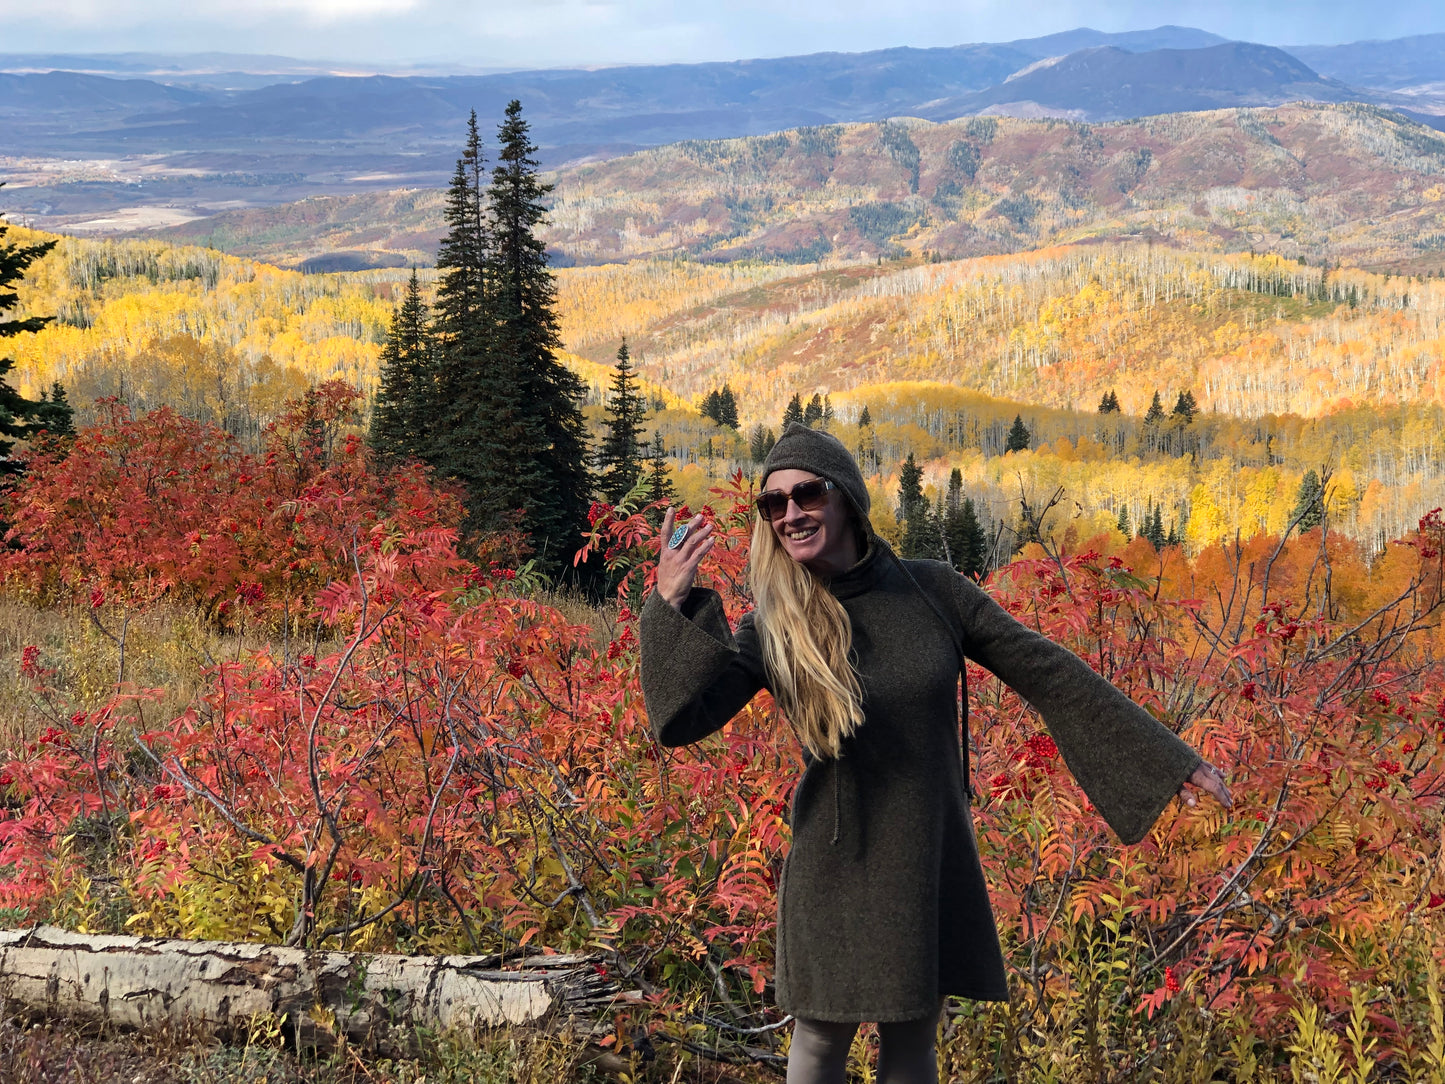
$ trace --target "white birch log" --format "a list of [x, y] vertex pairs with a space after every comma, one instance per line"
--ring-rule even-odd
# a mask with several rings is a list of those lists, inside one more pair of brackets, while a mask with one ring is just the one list
[[0, 932], [0, 995], [9, 1003], [82, 1022], [136, 1028], [183, 1022], [220, 1035], [242, 1032], [257, 1019], [286, 1018], [285, 1028], [303, 1048], [330, 1049], [343, 1034], [348, 1042], [383, 1053], [414, 1050], [418, 1030], [464, 1034], [505, 1025], [535, 1026], [560, 1013], [579, 1013], [615, 999], [619, 988], [594, 969], [595, 956], [530, 956], [500, 968], [497, 956], [412, 956], [305, 950], [268, 945], [79, 934], [47, 926]]

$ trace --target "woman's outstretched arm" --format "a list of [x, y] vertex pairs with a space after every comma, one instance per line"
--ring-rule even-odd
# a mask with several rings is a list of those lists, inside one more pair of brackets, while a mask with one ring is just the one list
[[667, 547], [674, 530], [674, 513], [670, 508], [664, 519], [656, 589], [644, 605], [641, 616], [642, 687], [651, 729], [658, 742], [671, 747], [697, 741], [723, 727], [765, 684], [759, 644], [751, 615], [744, 616], [735, 635], [728, 623], [717, 592], [692, 586], [699, 563], [715, 543], [710, 523], [698, 520], [675, 550]]

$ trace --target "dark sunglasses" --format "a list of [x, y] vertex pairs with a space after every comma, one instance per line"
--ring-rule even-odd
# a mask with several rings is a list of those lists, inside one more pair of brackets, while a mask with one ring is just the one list
[[785, 517], [790, 499], [802, 511], [814, 511], [823, 507], [827, 500], [827, 493], [835, 487], [834, 483], [826, 479], [818, 478], [797, 483], [790, 491], [768, 490], [758, 494], [756, 505], [761, 516], [771, 523]]

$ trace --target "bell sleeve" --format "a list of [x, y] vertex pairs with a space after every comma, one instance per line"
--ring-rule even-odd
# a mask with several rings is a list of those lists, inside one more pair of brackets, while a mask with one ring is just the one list
[[955, 576], [954, 589], [964, 625], [964, 653], [1003, 680], [1039, 711], [1073, 776], [1112, 829], [1127, 845], [1140, 841], [1184, 783], [1203, 762], [1199, 754], [1076, 655], [1019, 622], [967, 577]]
[[719, 594], [709, 589], [693, 588], [679, 611], [654, 590], [643, 607], [640, 624], [641, 684], [651, 731], [662, 746], [678, 746], [700, 740], [724, 726], [766, 683], [758, 637], [751, 613], [742, 617], [735, 635], [729, 627]]

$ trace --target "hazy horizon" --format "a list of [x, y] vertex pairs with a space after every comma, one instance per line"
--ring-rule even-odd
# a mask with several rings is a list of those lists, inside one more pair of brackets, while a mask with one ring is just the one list
[[1276, 45], [1324, 45], [1445, 32], [1445, 6], [1412, 0], [1377, 8], [1334, 2], [1259, 4], [1127, 0], [1107, 5], [1044, 0], [1025, 12], [1002, 0], [902, 0], [886, 5], [855, 0], [829, 4], [806, 0], [783, 11], [755, 0], [744, 0], [704, 11], [666, 0], [524, 0], [520, 4], [458, 0], [219, 0], [203, 11], [177, 0], [50, 0], [42, 9], [7, 14], [5, 53], [148, 54], [259, 54], [332, 65], [435, 65], [497, 70], [578, 66], [587, 67], [744, 60], [823, 52], [859, 52], [898, 46], [925, 48], [1036, 37], [1085, 27], [1108, 32], [1149, 29], [1163, 25], [1189, 26], [1230, 38]]

